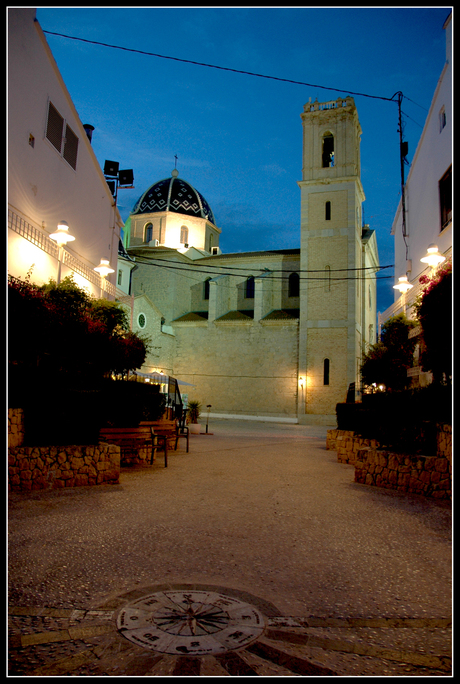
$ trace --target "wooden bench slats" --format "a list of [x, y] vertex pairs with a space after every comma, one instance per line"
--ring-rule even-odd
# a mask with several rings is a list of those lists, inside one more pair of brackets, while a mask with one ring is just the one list
[[144, 426], [137, 428], [104, 428], [100, 430], [100, 437], [101, 441], [112, 442], [124, 450], [135, 448], [148, 444], [151, 448], [151, 463], [153, 464], [154, 448], [160, 448], [164, 451], [165, 461], [165, 467], [167, 467], [168, 439], [166, 435], [157, 432], [150, 426]]

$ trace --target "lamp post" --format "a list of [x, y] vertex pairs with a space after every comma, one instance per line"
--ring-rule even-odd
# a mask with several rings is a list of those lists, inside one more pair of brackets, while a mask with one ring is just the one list
[[93, 269], [100, 274], [101, 278], [101, 297], [103, 297], [103, 293], [104, 289], [103, 284], [106, 277], [109, 273], [113, 273], [114, 269], [110, 267], [109, 259], [103, 257], [100, 261], [99, 265]]
[[402, 276], [398, 278], [398, 283], [392, 288], [399, 290], [403, 298], [403, 313], [406, 314], [406, 300], [405, 295], [413, 286], [408, 280], [407, 276]]
[[59, 284], [61, 280], [61, 267], [63, 259], [64, 251], [64, 246], [69, 242], [75, 240], [75, 237], [69, 233], [69, 226], [67, 222], [62, 220], [57, 224], [57, 230], [53, 233], [49, 235], [50, 239], [51, 239], [57, 243], [59, 247], [58, 264], [58, 270], [57, 283]]

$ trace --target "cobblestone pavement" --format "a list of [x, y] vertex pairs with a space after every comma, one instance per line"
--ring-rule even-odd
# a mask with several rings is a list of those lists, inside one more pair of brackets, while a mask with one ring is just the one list
[[208, 435], [192, 435], [189, 455], [183, 448], [171, 454], [166, 470], [160, 459], [152, 466], [122, 470], [119, 485], [13, 494], [9, 498], [9, 676], [451, 676], [451, 507], [445, 503], [354, 484], [354, 467], [337, 463], [336, 454], [325, 449], [326, 428], [281, 424], [212, 420]]

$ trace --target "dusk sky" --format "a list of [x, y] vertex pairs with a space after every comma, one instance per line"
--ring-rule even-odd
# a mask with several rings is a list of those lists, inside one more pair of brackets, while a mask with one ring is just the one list
[[[389, 234], [400, 197], [398, 103], [389, 101], [399, 90], [403, 92], [404, 138], [409, 144], [408, 161], [412, 161], [445, 59], [445, 34], [442, 27], [451, 9], [447, 7], [370, 8], [244, 8], [125, 8], [37, 8], [37, 17], [83, 124], [94, 125], [92, 146], [102, 168], [106, 159], [120, 162], [120, 169], [133, 169], [135, 189], [118, 191], [119, 208], [124, 221], [142, 193], [158, 180], [169, 177], [177, 159], [178, 174], [205, 196], [221, 229], [220, 247], [224, 253], [300, 247], [300, 188], [302, 164], [302, 129], [300, 115], [309, 99], [324, 102], [353, 94], [363, 132], [361, 140], [361, 178], [365, 194], [364, 221], [376, 232], [381, 266], [393, 264], [393, 237]], [[378, 282], [378, 310], [382, 312], [393, 302], [393, 278]], [[186, 60], [273, 77], [265, 78], [178, 61]], [[128, 49], [122, 50], [51, 35], [47, 31]], [[128, 50], [139, 50], [160, 56], [140, 54]], [[394, 275], [388, 268], [379, 277]], [[280, 81], [275, 78], [312, 85], [302, 85]]]

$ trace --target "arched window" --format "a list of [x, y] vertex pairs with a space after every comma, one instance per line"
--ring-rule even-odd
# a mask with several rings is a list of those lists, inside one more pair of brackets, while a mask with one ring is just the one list
[[330, 360], [327, 358], [325, 358], [323, 364], [323, 384], [325, 385], [329, 385], [330, 364]]
[[334, 136], [330, 132], [326, 132], [323, 137], [322, 152], [322, 168], [330, 167], [334, 167]]
[[151, 223], [147, 223], [144, 228], [144, 243], [148, 243], [152, 240], [153, 236], [153, 224]]
[[331, 289], [331, 269], [329, 265], [325, 266], [325, 291], [330, 293]]
[[180, 233], [180, 243], [186, 245], [188, 245], [188, 228], [185, 226], [181, 226]]
[[205, 300], [209, 300], [210, 289], [210, 285], [209, 285], [211, 278], [207, 278], [204, 282], [204, 293], [203, 297]]
[[299, 290], [300, 278], [298, 273], [291, 273], [289, 277], [289, 287], [288, 296], [291, 297], [299, 297]]
[[325, 206], [325, 220], [331, 220], [331, 203], [330, 201], [326, 201]]
[[245, 298], [248, 299], [252, 299], [254, 298], [255, 288], [255, 281], [253, 276], [251, 276], [246, 280], [245, 289]]

